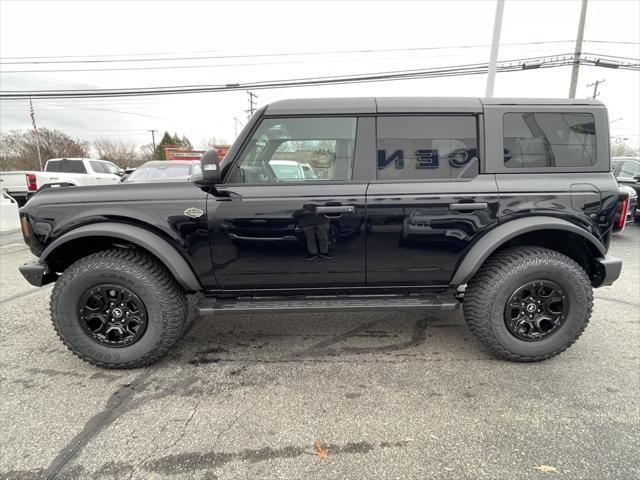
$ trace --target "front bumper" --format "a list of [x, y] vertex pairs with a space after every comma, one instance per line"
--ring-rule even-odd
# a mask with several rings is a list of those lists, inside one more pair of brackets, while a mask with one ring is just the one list
[[595, 259], [595, 268], [597, 280], [596, 284], [593, 286], [599, 287], [612, 285], [619, 277], [622, 269], [622, 259], [608, 255]]
[[31, 284], [38, 287], [42, 286], [55, 281], [57, 279], [57, 275], [53, 272], [51, 272], [46, 264], [41, 263], [36, 260], [32, 260], [20, 266], [19, 270], [27, 281]]

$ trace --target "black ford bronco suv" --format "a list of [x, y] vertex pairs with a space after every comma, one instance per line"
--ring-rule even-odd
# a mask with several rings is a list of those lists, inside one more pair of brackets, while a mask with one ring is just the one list
[[607, 111], [599, 101], [586, 100], [439, 98], [345, 98], [278, 101], [257, 111], [222, 161], [214, 150], [202, 157], [202, 174], [183, 182], [46, 189], [35, 195], [20, 211], [24, 239], [38, 259], [19, 268], [29, 282], [38, 286], [55, 281], [50, 306], [53, 324], [62, 341], [80, 358], [103, 368], [127, 368], [148, 365], [162, 357], [183, 333], [188, 313], [186, 294], [199, 293], [198, 314], [375, 310], [454, 310], [462, 303], [467, 326], [496, 357], [514, 361], [540, 361], [567, 349], [585, 329], [592, 311], [594, 287], [609, 285], [619, 277], [622, 261], [607, 255], [616, 209], [621, 199], [610, 165]]

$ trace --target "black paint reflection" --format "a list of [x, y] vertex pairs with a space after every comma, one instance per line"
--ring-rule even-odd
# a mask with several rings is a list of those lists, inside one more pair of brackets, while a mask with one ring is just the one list
[[[330, 188], [352, 190], [356, 187], [362, 191], [362, 195], [349, 196], [305, 197], [294, 195], [287, 196], [287, 189], [295, 192], [296, 186], [279, 186], [279, 197], [251, 197], [251, 188], [259, 189], [259, 187], [244, 186], [233, 189], [243, 198], [228, 200], [211, 199], [209, 205], [209, 226], [211, 247], [218, 284], [223, 288], [280, 288], [314, 286], [363, 285], [365, 281], [364, 186], [346, 186]], [[334, 207], [342, 208], [349, 207], [347, 211], [334, 212]]]

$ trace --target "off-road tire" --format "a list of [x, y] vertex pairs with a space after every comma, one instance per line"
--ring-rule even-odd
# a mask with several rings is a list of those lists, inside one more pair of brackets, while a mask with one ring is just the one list
[[[57, 334], [70, 351], [84, 361], [102, 368], [119, 369], [143, 367], [151, 364], [163, 357], [182, 335], [188, 310], [185, 292], [167, 269], [154, 258], [140, 250], [115, 248], [98, 252], [78, 260], [67, 269], [56, 282], [51, 295], [50, 308], [52, 321]], [[81, 296], [94, 285], [104, 283], [118, 284], [134, 292], [143, 302], [147, 312], [147, 327], [140, 339], [131, 345], [115, 348], [96, 343], [81, 326], [78, 305]]]
[[[469, 283], [465, 292], [463, 306], [465, 320], [470, 330], [489, 350], [495, 356], [501, 359], [519, 362], [532, 362], [546, 360], [562, 352], [571, 346], [583, 332], [589, 322], [593, 305], [593, 292], [587, 274], [575, 261], [556, 251], [534, 246], [523, 246], [506, 249], [489, 257]], [[549, 337], [530, 342], [518, 338], [509, 331], [505, 322], [504, 312], [506, 303], [512, 294], [520, 285], [532, 280], [548, 280], [559, 284], [568, 296], [570, 308], [564, 323]]]

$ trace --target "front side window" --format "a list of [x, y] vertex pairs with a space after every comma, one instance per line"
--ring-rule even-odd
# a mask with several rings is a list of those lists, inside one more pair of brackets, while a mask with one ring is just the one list
[[377, 121], [377, 180], [405, 180], [456, 179], [476, 176], [479, 170], [476, 119], [472, 116], [425, 116], [391, 117], [379, 117]]
[[230, 173], [227, 182], [234, 183], [302, 182], [323, 180], [328, 181], [350, 181], [352, 176], [356, 127], [357, 119], [350, 117], [318, 117], [316, 118], [292, 118], [264, 119], [254, 134]]
[[504, 136], [504, 163], [506, 167], [511, 168], [577, 167], [593, 166], [596, 161], [596, 149], [595, 122], [592, 114], [565, 113], [528, 113], [506, 113], [503, 120]]
[[94, 172], [100, 174], [105, 173], [109, 173], [102, 162], [92, 161], [90, 161], [91, 166]]
[[105, 162], [107, 163], [103, 163], [101, 162], [105, 168], [107, 172], [108, 173], [113, 174], [117, 174], [120, 170], [120, 168], [115, 165], [116, 164]]

